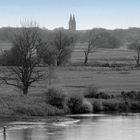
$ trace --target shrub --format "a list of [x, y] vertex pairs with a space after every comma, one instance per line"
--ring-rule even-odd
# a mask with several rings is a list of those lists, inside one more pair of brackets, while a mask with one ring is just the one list
[[109, 99], [113, 97], [113, 95], [110, 95], [104, 92], [99, 92], [97, 96], [98, 98], [105, 99]]
[[102, 64], [102, 67], [110, 67], [110, 64], [109, 63], [106, 63]]
[[92, 113], [93, 109], [93, 107], [91, 103], [85, 100], [82, 105], [81, 108], [81, 113]]
[[46, 101], [47, 103], [60, 109], [61, 109], [65, 108], [66, 104], [67, 93], [63, 88], [59, 87], [52, 87], [48, 88], [48, 89], [46, 93], [45, 92], [46, 97]]
[[84, 95], [84, 97], [89, 98], [97, 98], [97, 96], [98, 92], [97, 94], [98, 91], [96, 87], [91, 87], [87, 89]]
[[117, 102], [113, 101], [105, 101], [107, 102], [103, 102], [103, 110], [106, 111], [117, 111], [119, 107], [119, 104]]
[[127, 99], [140, 100], [140, 92], [138, 91], [129, 91], [127, 92], [123, 91], [121, 92], [121, 96], [125, 101]]
[[70, 113], [76, 114], [81, 113], [91, 113], [93, 111], [93, 107], [91, 103], [84, 99], [85, 98], [81, 95], [72, 95], [68, 98], [68, 102], [67, 102]]
[[134, 102], [132, 103], [131, 104], [130, 109], [133, 111], [140, 111], [140, 103], [138, 102]]
[[103, 108], [102, 101], [93, 101], [92, 106], [93, 104], [93, 110], [94, 112], [98, 112], [103, 111]]
[[126, 102], [120, 102], [119, 105], [119, 111], [124, 111], [128, 112], [130, 108], [130, 106], [129, 102], [125, 101]]
[[78, 114], [76, 113], [81, 113], [81, 108], [83, 104], [83, 101], [84, 99], [82, 95], [71, 95], [68, 99], [68, 100], [67, 104], [69, 108], [71, 113]]
[[96, 87], [90, 87], [86, 92], [84, 95], [86, 98], [91, 98], [104, 99], [109, 99], [115, 97], [112, 95], [110, 95], [104, 92], [98, 92], [98, 91]]

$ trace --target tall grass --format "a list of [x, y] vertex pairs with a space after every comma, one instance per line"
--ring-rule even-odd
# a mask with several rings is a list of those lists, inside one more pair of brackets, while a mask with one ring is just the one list
[[56, 115], [60, 115], [64, 114], [64, 111], [48, 104], [47, 105], [43, 96], [42, 97], [36, 96], [29, 96], [29, 95], [26, 97], [17, 95], [13, 96], [9, 96], [9, 95], [7, 96], [2, 96], [0, 100], [0, 116], [43, 116]]

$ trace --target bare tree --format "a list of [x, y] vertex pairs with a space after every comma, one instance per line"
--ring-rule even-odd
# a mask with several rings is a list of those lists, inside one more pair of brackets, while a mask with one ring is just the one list
[[94, 46], [98, 38], [98, 36], [97, 35], [93, 33], [93, 32], [92, 30], [89, 34], [88, 42], [87, 46], [88, 47], [84, 49], [84, 56], [85, 54], [84, 64], [87, 64], [89, 56], [89, 54], [93, 52]]
[[54, 40], [52, 42], [52, 46], [56, 48], [54, 49], [55, 53], [55, 57], [56, 65], [58, 66], [62, 64], [65, 64], [67, 61], [68, 63], [68, 61], [71, 56], [71, 55], [74, 45], [75, 40], [73, 36], [70, 36], [70, 32], [69, 35], [62, 29], [57, 29], [54, 33], [55, 35]]
[[36, 53], [36, 49], [40, 44], [40, 38], [39, 29], [36, 24], [37, 23], [31, 22], [25, 22], [22, 26], [22, 28], [18, 29], [17, 33], [15, 34], [14, 39], [12, 42], [13, 44], [12, 52], [13, 57], [16, 57], [16, 61], [15, 59], [16, 65], [14, 66], [7, 66], [6, 69], [7, 72], [4, 72], [0, 77], [3, 83], [9, 85], [14, 86], [21, 90], [25, 96], [26, 95], [28, 94], [28, 90], [29, 88], [32, 84], [33, 83], [41, 79], [44, 75], [43, 71], [42, 71], [38, 68], [36, 66], [38, 62], [37, 56]]
[[101, 48], [118, 48], [120, 45], [120, 40], [119, 40], [113, 36], [109, 33], [104, 31], [100, 32], [95, 31], [97, 30], [92, 30], [89, 34], [87, 46], [88, 47], [84, 49], [85, 58], [84, 63], [85, 64], [87, 64], [89, 56], [89, 54], [97, 50], [94, 49]]
[[128, 47], [128, 48], [133, 50], [137, 52], [137, 54], [138, 55], [134, 56], [134, 60], [136, 61], [136, 66], [139, 67], [140, 65], [140, 42], [139, 41], [135, 41], [137, 42], [131, 43]]

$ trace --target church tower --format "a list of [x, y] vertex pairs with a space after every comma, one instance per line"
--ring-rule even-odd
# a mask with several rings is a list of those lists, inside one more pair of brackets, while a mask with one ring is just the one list
[[69, 26], [69, 30], [72, 31], [76, 31], [76, 24], [75, 15], [71, 16], [73, 15], [70, 15]]

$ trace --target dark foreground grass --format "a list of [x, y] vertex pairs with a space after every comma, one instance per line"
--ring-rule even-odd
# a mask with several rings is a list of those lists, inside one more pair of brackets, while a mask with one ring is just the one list
[[16, 95], [12, 96], [6, 95], [8, 96], [1, 96], [0, 101], [0, 116], [23, 116], [21, 117], [30, 116], [47, 116], [62, 115], [64, 114], [64, 110], [59, 109], [56, 107], [50, 105], [45, 102], [45, 99], [43, 95], [40, 97], [41, 96], [30, 95], [29, 97], [29, 95], [25, 97], [25, 96]]

